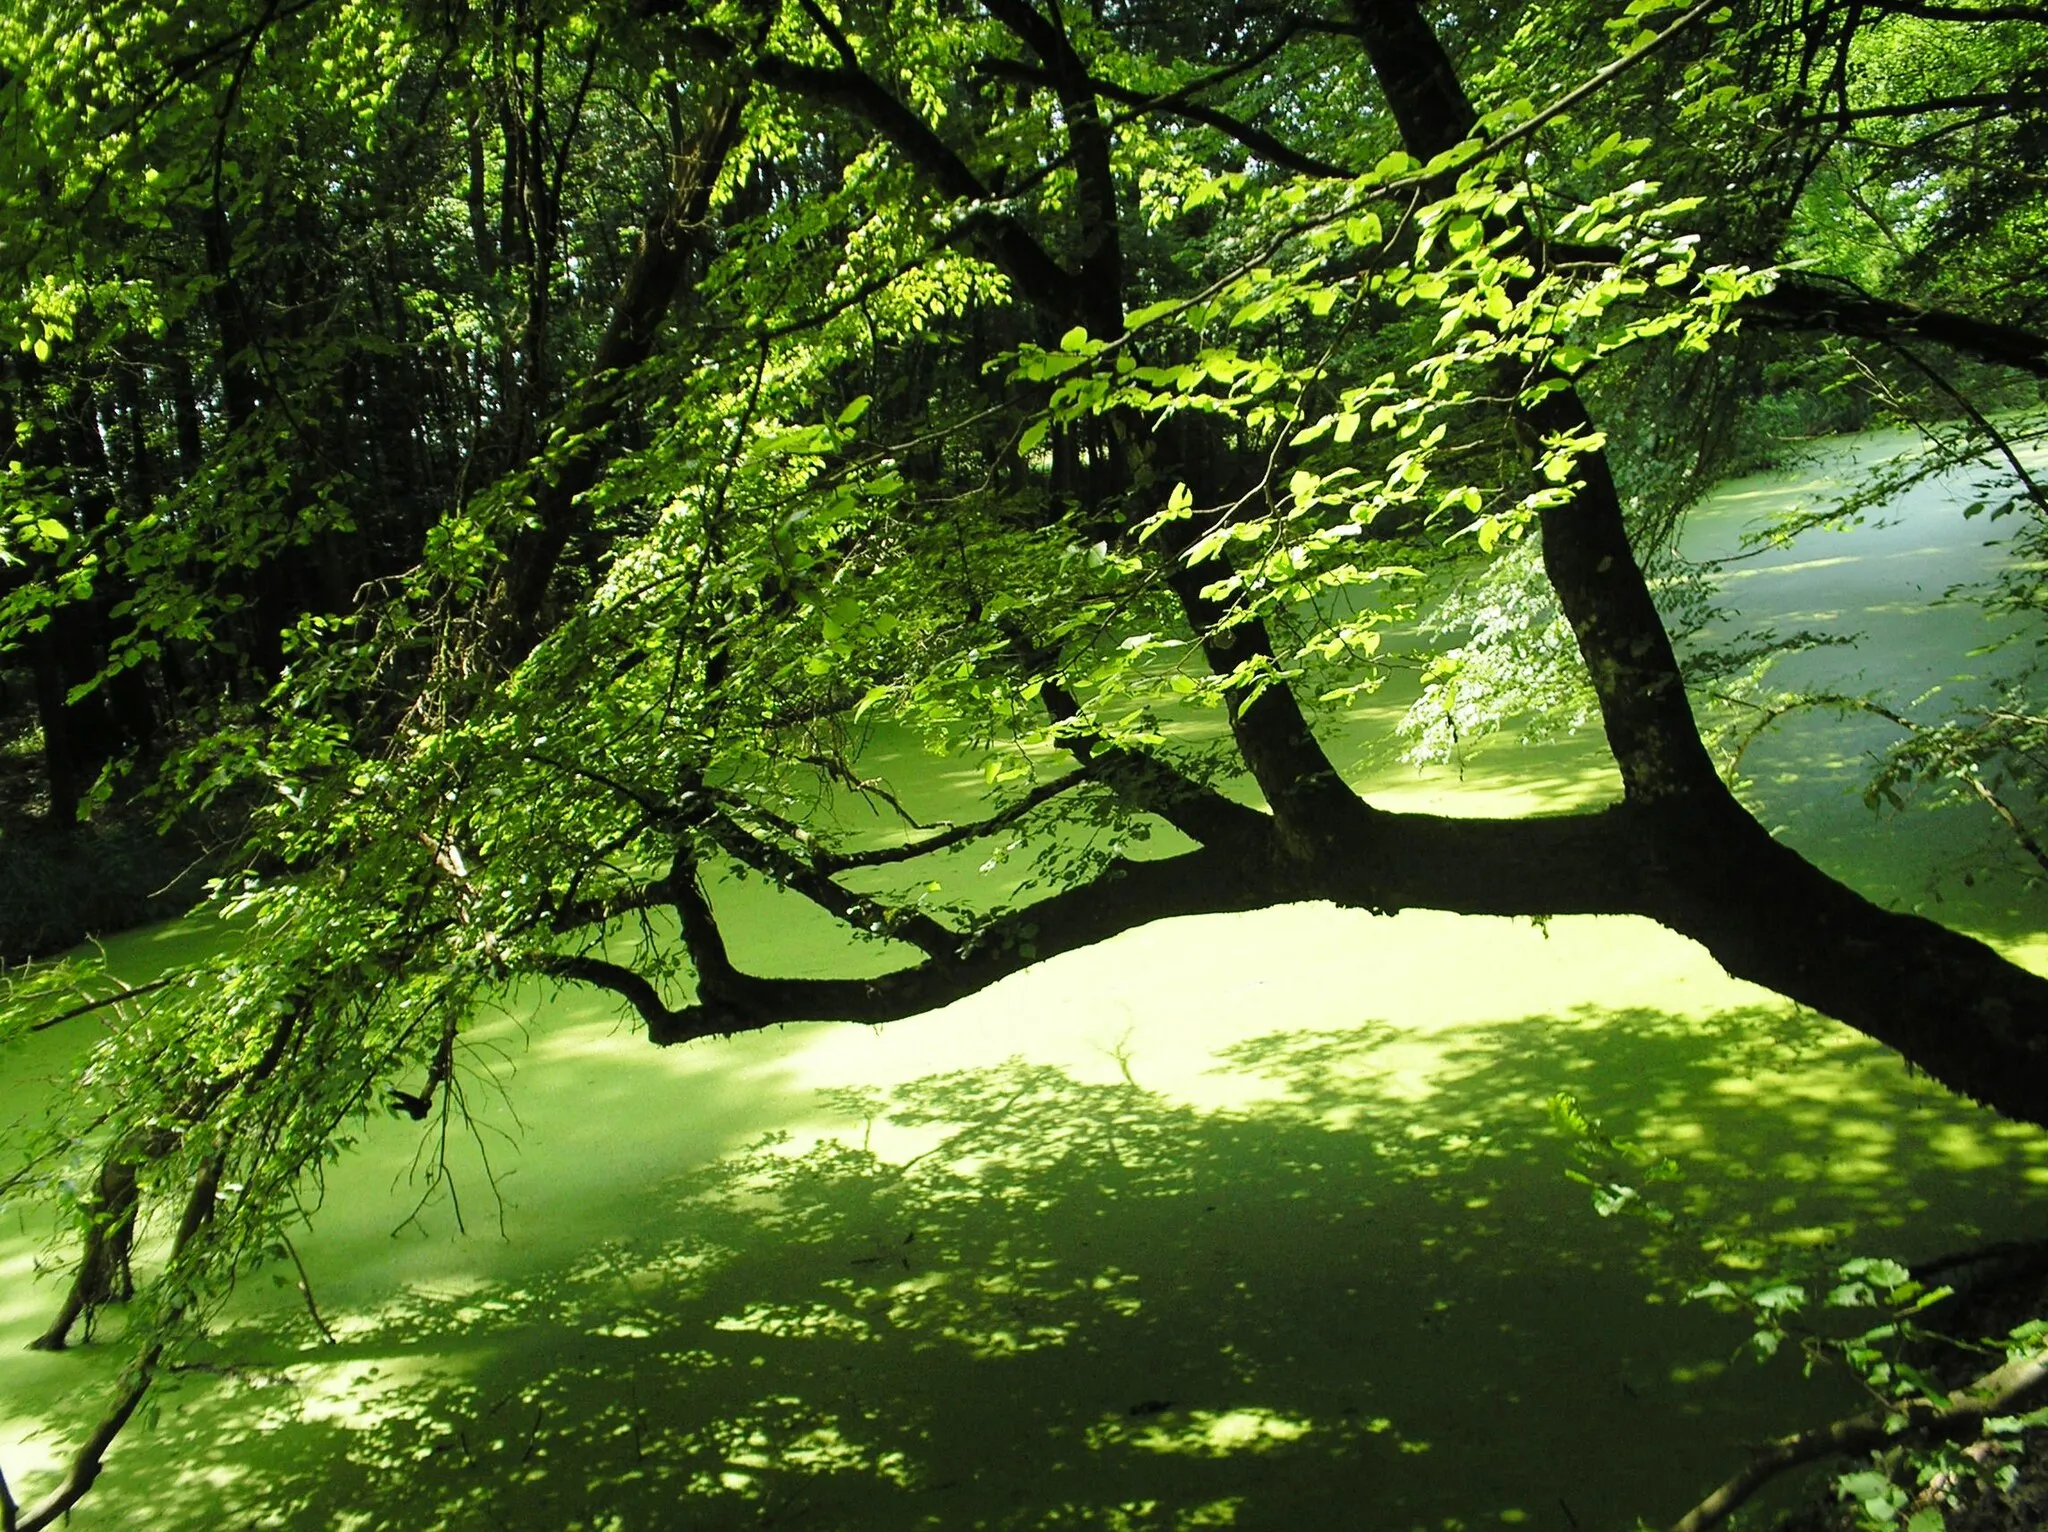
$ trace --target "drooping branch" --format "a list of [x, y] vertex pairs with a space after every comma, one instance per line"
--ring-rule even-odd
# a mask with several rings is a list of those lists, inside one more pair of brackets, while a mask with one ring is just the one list
[[1887, 721], [1922, 743], [1916, 752], [1938, 763], [1948, 774], [1963, 781], [1987, 807], [2044, 874], [2048, 874], [2048, 852], [2027, 825], [1984, 778], [1967, 750], [1943, 746], [1943, 731], [1927, 729], [1899, 712], [1867, 698], [1831, 692], [1816, 692], [1799, 695], [1769, 707], [1760, 707], [1750, 725], [1743, 730], [1726, 769], [1729, 777], [1735, 779], [1745, 753], [1781, 719], [1793, 713], [1816, 708], [1865, 713]]
[[86, 1000], [55, 1014], [38, 1019], [27, 1027], [27, 1032], [36, 1033], [52, 1029], [64, 1023], [104, 1009], [117, 1008], [130, 1001], [165, 989], [190, 983], [194, 973], [194, 969], [181, 967], [155, 979], [139, 984], [131, 984], [115, 978], [118, 988], [111, 993]]
[[1095, 780], [1094, 774], [1084, 771], [1055, 778], [1034, 786], [1013, 804], [982, 819], [960, 824], [901, 845], [858, 852], [833, 851], [815, 847], [809, 851], [812, 865], [826, 874], [895, 864], [910, 861], [992, 835], [1016, 825], [1040, 807]]
[[2048, 1350], [2009, 1361], [1938, 1402], [1924, 1399], [1868, 1412], [1772, 1442], [1739, 1471], [1673, 1524], [1671, 1532], [1711, 1532], [1769, 1482], [1791, 1469], [1832, 1458], [1941, 1442], [1964, 1442], [1977, 1438], [1989, 1418], [2021, 1411], [2048, 1392]]
[[1928, 379], [1934, 387], [1956, 406], [1979, 434], [1989, 440], [2032, 500], [2037, 514], [2048, 515], [2048, 495], [2037, 481], [2005, 433], [1996, 425], [1944, 374], [1907, 346], [1888, 338], [1883, 343], [1886, 348]]
[[[1193, 100], [1188, 89], [1154, 95], [1093, 76], [1088, 79], [1089, 88], [1096, 94], [1130, 108], [1128, 118], [1163, 116], [1208, 126], [1280, 169], [1317, 179], [1350, 179], [1358, 172], [1297, 149], [1269, 131], [1222, 110]], [[1014, 60], [990, 58], [976, 64], [978, 74], [1048, 86], [1055, 82], [1049, 73]]]

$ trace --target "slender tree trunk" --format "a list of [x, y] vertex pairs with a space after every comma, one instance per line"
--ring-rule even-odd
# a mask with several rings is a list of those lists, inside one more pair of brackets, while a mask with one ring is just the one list
[[32, 1349], [55, 1351], [67, 1349], [72, 1330], [82, 1323], [89, 1338], [94, 1314], [109, 1303], [128, 1300], [133, 1294], [131, 1255], [140, 1196], [139, 1167], [152, 1149], [160, 1155], [168, 1144], [150, 1144], [131, 1135], [111, 1150], [103, 1161], [91, 1199], [84, 1208], [84, 1245], [67, 1297], [47, 1329], [30, 1344]]
[[625, 409], [624, 374], [649, 358], [698, 255], [715, 185], [738, 138], [745, 92], [723, 91], [708, 103], [697, 138], [677, 164], [667, 203], [647, 224], [578, 398], [565, 412], [562, 430], [576, 444], [533, 473], [531, 525], [515, 540], [485, 604], [485, 638], [494, 668], [508, 669], [527, 654], [545, 631], [547, 589], [580, 522], [579, 497], [594, 486], [617, 447], [605, 441]]

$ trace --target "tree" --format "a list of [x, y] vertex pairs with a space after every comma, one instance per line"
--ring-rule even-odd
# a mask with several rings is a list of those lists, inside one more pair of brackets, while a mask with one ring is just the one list
[[[1494, 914], [1635, 913], [1701, 941], [1727, 969], [1836, 1016], [2008, 1116], [2045, 1121], [2048, 985], [1966, 935], [1874, 905], [1772, 839], [1722, 780], [1643, 568], [1714, 457], [1666, 475], [1615, 419], [1680, 366], [1742, 366], [1759, 328], [1944, 349], [2025, 378], [2048, 376], [2039, 326], [1963, 302], [2032, 250], [2038, 197], [2017, 180], [1973, 204], [1947, 185], [1935, 215], [1968, 223], [1967, 257], [1856, 272], [1872, 291], [1772, 270], [1809, 230], [1816, 178], [1927, 154], [1867, 127], [1977, 113], [1981, 154], [2008, 164], [2035, 120], [2040, 17], [2029, 8], [1634, 6], [1432, 18], [1408, 0], [1359, 0], [1341, 14], [1152, 5], [1075, 11], [993, 0], [971, 17], [919, 6], [546, 4], [430, 9], [384, 0], [28, 10], [4, 38], [8, 298], [17, 322], [5, 641], [34, 665], [53, 814], [107, 761], [137, 761], [172, 801], [244, 805], [249, 838], [219, 901], [245, 935], [203, 972], [138, 994], [57, 969], [19, 986], [13, 1028], [123, 1007], [57, 1127], [15, 1179], [58, 1199], [69, 1159], [101, 1160], [76, 1208], [85, 1250], [53, 1347], [121, 1293], [138, 1209], [174, 1206], [169, 1264], [137, 1293], [137, 1360], [61, 1486], [6, 1525], [45, 1527], [88, 1490], [109, 1444], [234, 1272], [277, 1253], [306, 1178], [381, 1103], [421, 1118], [450, 1111], [459, 1035], [477, 998], [526, 973], [616, 993], [660, 1046], [802, 1019], [892, 1020], [1150, 920], [1306, 900]], [[1418, 570], [1533, 545], [1621, 773], [1623, 799], [1596, 812], [1507, 823], [1385, 811], [1344, 783], [1317, 720], [1373, 682], [1381, 633], [1424, 590]], [[898, 801], [862, 755], [863, 732], [885, 722], [986, 763], [988, 816], [861, 843], [810, 811], [835, 791]], [[742, 972], [727, 953], [709, 869], [757, 875], [884, 947], [880, 977], [803, 978]], [[934, 898], [921, 859], [1001, 834], [1033, 847], [1037, 887], [997, 909]], [[1928, 98], [1903, 74], [1867, 103], [1860, 60], [1922, 26], [1970, 37], [1984, 88]], [[127, 722], [84, 746], [77, 710]], [[1164, 718], [1215, 720], [1178, 744]]]

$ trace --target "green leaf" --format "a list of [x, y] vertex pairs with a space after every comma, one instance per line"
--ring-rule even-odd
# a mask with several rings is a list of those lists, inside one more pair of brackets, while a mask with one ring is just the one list
[[1806, 1290], [1802, 1285], [1794, 1283], [1778, 1283], [1766, 1287], [1751, 1294], [1750, 1301], [1755, 1308], [1766, 1313], [1784, 1313], [1795, 1312], [1804, 1306], [1807, 1300]]
[[1383, 239], [1383, 225], [1377, 213], [1368, 212], [1345, 219], [1344, 236], [1355, 246], [1378, 245]]

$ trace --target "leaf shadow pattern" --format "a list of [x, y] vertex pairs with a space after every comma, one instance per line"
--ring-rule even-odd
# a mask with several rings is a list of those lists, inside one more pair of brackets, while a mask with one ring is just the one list
[[[778, 1134], [649, 1190], [642, 1223], [592, 1240], [574, 1263], [542, 1274], [414, 1288], [373, 1311], [328, 1316], [342, 1344], [293, 1348], [289, 1310], [250, 1308], [216, 1335], [221, 1378], [196, 1374], [80, 1516], [81, 1524], [311, 1528], [1040, 1528], [1628, 1526], [1681, 1509], [1756, 1437], [1838, 1414], [1849, 1385], [1736, 1363], [1738, 1322], [1674, 1299], [1686, 1253], [1709, 1229], [1802, 1253], [1833, 1244], [1913, 1256], [2038, 1225], [2048, 1202], [2048, 1144], [1898, 1076], [1897, 1065], [1825, 1021], [1762, 1006], [1701, 1017], [1593, 1009], [1464, 1027], [1425, 1046], [1390, 1024], [1273, 1033], [1224, 1051], [1216, 1067], [1246, 1090], [1236, 1106], [1189, 1105], [1124, 1078], [1097, 1082], [1029, 1061], [925, 1077], [889, 1090], [828, 1092], [844, 1130], [807, 1139]], [[1690, 1168], [1678, 1233], [1594, 1216], [1546, 1125], [1545, 1102], [1563, 1088]], [[918, 1152], [890, 1158], [869, 1146], [878, 1134]]]

